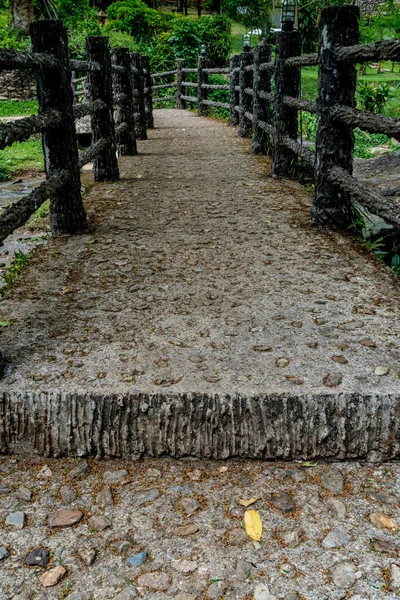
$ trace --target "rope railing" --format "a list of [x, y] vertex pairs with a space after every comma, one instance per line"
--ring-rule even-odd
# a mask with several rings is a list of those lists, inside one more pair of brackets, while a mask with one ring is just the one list
[[45, 53], [39, 53], [23, 52], [1, 48], [0, 51], [0, 69], [6, 70], [21, 69], [41, 70], [47, 68], [64, 68], [64, 65], [53, 56]]
[[46, 131], [50, 128], [60, 124], [62, 120], [62, 114], [56, 110], [52, 110], [40, 115], [35, 115], [5, 124], [0, 124], [0, 151], [16, 142], [20, 142], [29, 139], [32, 135]]
[[153, 79], [163, 77], [175, 75], [177, 74], [177, 70], [171, 70], [173, 71], [168, 71], [151, 74]]
[[339, 48], [336, 48], [334, 53], [337, 61], [351, 61], [359, 63], [363, 63], [373, 61], [390, 61], [394, 62], [400, 60], [400, 39], [396, 39], [394, 40], [384, 40], [369, 44], [361, 45], [343, 46]]

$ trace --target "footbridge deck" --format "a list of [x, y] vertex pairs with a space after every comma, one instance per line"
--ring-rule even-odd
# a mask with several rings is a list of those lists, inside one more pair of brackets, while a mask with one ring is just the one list
[[0, 331], [0, 343], [8, 365], [0, 385], [0, 446], [7, 451], [34, 451], [48, 455], [196, 455], [206, 457], [244, 456], [269, 458], [348, 457], [390, 458], [399, 455], [400, 366], [399, 285], [389, 270], [349, 236], [341, 233], [323, 233], [309, 226], [310, 197], [297, 182], [271, 179], [266, 158], [251, 155], [249, 142], [223, 123], [181, 110], [155, 111], [155, 129], [149, 131], [149, 141], [138, 142], [140, 156], [120, 159], [121, 181], [94, 185], [85, 200], [91, 231], [87, 235], [53, 237], [46, 248], [40, 249], [14, 288], [0, 304], [0, 320], [13, 322]]

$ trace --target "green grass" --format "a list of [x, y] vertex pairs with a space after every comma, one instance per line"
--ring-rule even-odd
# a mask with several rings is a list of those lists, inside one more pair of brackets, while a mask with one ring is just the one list
[[233, 21], [231, 31], [231, 52], [234, 54], [240, 54], [243, 50], [243, 34], [246, 33], [246, 27], [241, 23]]
[[38, 113], [38, 104], [37, 100], [15, 101], [17, 100], [0, 100], [0, 118], [4, 117], [21, 116], [36, 114]]
[[18, 142], [0, 152], [0, 180], [6, 180], [14, 177], [23, 171], [44, 171], [44, 161], [41, 140], [32, 138], [24, 142]]

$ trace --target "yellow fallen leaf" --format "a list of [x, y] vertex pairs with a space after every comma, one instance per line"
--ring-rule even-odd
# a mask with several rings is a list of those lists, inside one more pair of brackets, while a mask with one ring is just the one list
[[247, 508], [249, 506], [253, 504], [257, 501], [257, 498], [250, 498], [249, 500], [241, 499], [239, 499], [238, 503], [243, 506]]
[[258, 512], [254, 510], [247, 510], [244, 514], [244, 523], [246, 532], [250, 538], [256, 541], [260, 541], [262, 534], [262, 524], [261, 519]]

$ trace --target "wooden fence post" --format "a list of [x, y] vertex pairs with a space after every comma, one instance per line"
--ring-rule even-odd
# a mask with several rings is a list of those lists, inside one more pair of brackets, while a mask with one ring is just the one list
[[266, 70], [260, 70], [260, 65], [271, 61], [271, 56], [272, 48], [268, 45], [260, 44], [255, 47], [254, 52], [253, 91], [254, 89], [253, 106], [253, 129], [252, 144], [251, 148], [253, 153], [260, 154], [266, 154], [268, 146], [270, 146], [270, 135], [258, 125], [259, 120], [267, 123], [271, 123], [271, 103], [267, 100], [259, 97], [260, 92], [271, 93], [271, 81], [270, 72]]
[[332, 167], [338, 166], [352, 173], [354, 140], [353, 128], [331, 118], [330, 111], [336, 105], [355, 106], [356, 72], [355, 63], [349, 60], [342, 62], [335, 60], [335, 49], [339, 46], [349, 46], [358, 44], [359, 40], [358, 22], [359, 18], [359, 8], [355, 6], [336, 6], [322, 9], [320, 24], [320, 61], [318, 85], [318, 129], [316, 139], [315, 196], [311, 212], [311, 223], [317, 226], [332, 229], [347, 229], [353, 219], [353, 211], [350, 196], [328, 181], [327, 174]]
[[235, 126], [239, 124], [239, 114], [235, 107], [239, 105], [239, 93], [236, 87], [239, 86], [239, 77], [240, 59], [240, 55], [233, 55], [230, 60], [230, 109], [229, 126]]
[[282, 144], [282, 137], [288, 137], [297, 141], [298, 129], [298, 109], [285, 106], [283, 102], [284, 96], [298, 97], [300, 92], [300, 83], [301, 73], [299, 67], [287, 67], [285, 64], [286, 58], [301, 55], [301, 43], [299, 31], [283, 31], [277, 34], [275, 69], [274, 114], [275, 112], [274, 126], [275, 130], [274, 134], [272, 160], [272, 175], [278, 177], [289, 177], [297, 174], [298, 162], [298, 156], [291, 150]]
[[98, 62], [101, 66], [101, 71], [89, 71], [88, 75], [89, 89], [90, 97], [91, 101], [101, 100], [105, 103], [105, 107], [101, 111], [91, 114], [91, 126], [93, 137], [93, 144], [102, 139], [106, 139], [108, 143], [106, 147], [97, 155], [94, 161], [94, 175], [95, 181], [115, 181], [119, 179], [119, 174], [115, 136], [115, 129], [113, 113], [112, 65], [108, 39], [104, 36], [89, 36], [86, 41], [87, 58], [89, 62]]
[[203, 100], [206, 100], [208, 94], [207, 89], [202, 89], [202, 85], [208, 83], [208, 74], [203, 71], [207, 64], [207, 56], [200, 54], [198, 60], [198, 73], [197, 82], [198, 86], [197, 90], [198, 108], [198, 115], [200, 116], [204, 115], [205, 105], [203, 105]]
[[147, 91], [145, 95], [145, 102], [146, 122], [147, 128], [152, 129], [154, 128], [153, 102], [152, 92], [152, 88], [153, 82], [152, 82], [150, 62], [148, 55], [142, 55], [142, 64], [144, 71], [144, 76], [145, 88], [147, 88]]
[[185, 67], [185, 60], [180, 58], [178, 62], [177, 73], [177, 92], [176, 109], [186, 109], [186, 101], [181, 98], [182, 95], [185, 95], [185, 89], [182, 85], [182, 81], [184, 81], [184, 74], [183, 70]]
[[71, 75], [69, 67], [67, 31], [61, 21], [45, 20], [32, 22], [30, 31], [34, 52], [51, 54], [61, 62], [64, 67], [45, 68], [37, 72], [37, 92], [39, 104], [39, 114], [52, 110], [58, 110], [61, 114], [62, 119], [58, 125], [43, 133], [42, 140], [45, 159], [46, 176], [50, 176], [61, 171], [67, 171], [69, 176], [66, 184], [55, 194], [51, 196], [50, 209], [51, 226], [53, 233], [78, 233], [87, 230], [87, 220], [81, 194], [80, 172], [78, 164], [78, 151], [73, 112], [73, 94], [71, 86]]
[[117, 66], [121, 66], [125, 69], [124, 73], [117, 72], [113, 73], [113, 79], [115, 96], [120, 96], [115, 113], [115, 120], [117, 143], [118, 151], [121, 156], [133, 156], [138, 154], [135, 133], [133, 103], [133, 98], [130, 54], [128, 48], [117, 48], [113, 50], [114, 61]]
[[131, 54], [132, 62], [133, 86], [133, 100], [135, 116], [135, 126], [136, 138], [142, 140], [147, 140], [146, 119], [144, 95], [144, 77], [141, 56], [138, 52]]
[[249, 51], [245, 51], [240, 54], [240, 60], [239, 83], [240, 88], [239, 93], [239, 124], [238, 135], [241, 137], [247, 137], [252, 129], [252, 123], [245, 115], [245, 113], [252, 113], [253, 97], [245, 92], [246, 89], [253, 89], [253, 71], [246, 71], [246, 67], [251, 65], [253, 62], [253, 52]]

